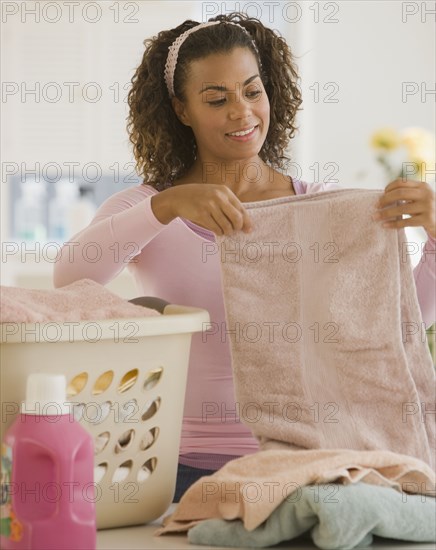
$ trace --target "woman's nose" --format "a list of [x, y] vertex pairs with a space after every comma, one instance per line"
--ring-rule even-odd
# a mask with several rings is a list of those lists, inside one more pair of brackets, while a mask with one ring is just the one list
[[234, 99], [230, 104], [229, 109], [229, 115], [231, 119], [235, 119], [242, 118], [246, 117], [251, 111], [252, 106], [251, 103], [241, 96], [237, 95]]

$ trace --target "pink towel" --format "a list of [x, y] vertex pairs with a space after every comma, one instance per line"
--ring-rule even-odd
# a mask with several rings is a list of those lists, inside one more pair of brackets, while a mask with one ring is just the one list
[[404, 230], [385, 229], [371, 218], [382, 190], [342, 189], [327, 192], [302, 195], [245, 204], [253, 221], [254, 232], [216, 238], [220, 253], [228, 333], [230, 337], [236, 396], [241, 418], [259, 439], [261, 449], [331, 449], [386, 450], [415, 457], [435, 468], [436, 452], [435, 392], [436, 386], [435, 372], [422, 320], [409, 256], [404, 257], [406, 238]]
[[242, 519], [246, 530], [253, 530], [269, 517], [272, 512], [286, 499], [294, 500], [299, 498], [299, 490], [306, 485], [325, 484], [333, 482], [347, 484], [361, 482], [394, 488], [405, 493], [411, 493], [434, 496], [435, 492], [436, 476], [430, 467], [418, 459], [385, 451], [353, 451], [343, 449], [339, 450], [315, 450], [301, 451], [279, 450], [262, 451], [230, 461], [213, 475], [202, 477], [187, 490], [173, 514], [165, 518], [164, 527], [156, 531], [155, 535], [187, 530], [205, 519], [220, 518], [228, 520]]
[[82, 279], [59, 289], [53, 290], [46, 290], [28, 289], [4, 286], [0, 286], [0, 322], [5, 323], [30, 323], [54, 321], [66, 321], [99, 320], [117, 318], [135, 318], [161, 315], [155, 310], [132, 304], [109, 291], [101, 285], [89, 279]]

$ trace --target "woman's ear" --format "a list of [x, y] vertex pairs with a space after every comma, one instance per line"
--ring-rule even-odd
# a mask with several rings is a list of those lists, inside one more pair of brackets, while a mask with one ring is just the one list
[[189, 122], [189, 118], [186, 112], [185, 106], [177, 97], [173, 97], [171, 101], [172, 103], [173, 110], [175, 111], [176, 115], [181, 122], [186, 126], [190, 126]]

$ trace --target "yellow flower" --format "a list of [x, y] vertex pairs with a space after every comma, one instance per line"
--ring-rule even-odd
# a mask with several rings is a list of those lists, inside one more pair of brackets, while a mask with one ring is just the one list
[[390, 151], [395, 149], [400, 146], [401, 142], [400, 136], [396, 130], [392, 128], [386, 127], [387, 128], [382, 128], [374, 133], [371, 137], [370, 143], [373, 148], [378, 149], [382, 149], [386, 151]]
[[428, 165], [434, 164], [435, 160], [435, 138], [434, 134], [422, 128], [416, 127], [411, 127], [401, 130], [401, 143], [406, 147], [410, 161], [418, 163], [424, 162]]

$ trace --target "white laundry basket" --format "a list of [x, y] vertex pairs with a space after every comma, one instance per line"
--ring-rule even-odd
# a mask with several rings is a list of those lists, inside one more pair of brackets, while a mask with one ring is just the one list
[[166, 511], [174, 495], [185, 391], [192, 334], [207, 329], [209, 325], [209, 315], [206, 310], [169, 304], [156, 298], [139, 298], [131, 301], [163, 312], [162, 316], [74, 323], [1, 324], [0, 356], [1, 360], [1, 381], [0, 392], [2, 405], [1, 438], [18, 413], [21, 403], [24, 399], [27, 375], [34, 372], [61, 373], [66, 375], [68, 382], [68, 398], [73, 404], [75, 415], [95, 439], [95, 477], [97, 528], [105, 528], [141, 524], [154, 520]]

